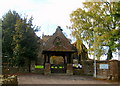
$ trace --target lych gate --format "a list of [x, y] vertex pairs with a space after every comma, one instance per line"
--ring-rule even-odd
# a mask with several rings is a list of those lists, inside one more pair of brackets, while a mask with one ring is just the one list
[[[44, 66], [45, 64], [44, 72], [45, 76], [46, 74], [57, 73], [66, 73], [70, 75], [74, 74], [73, 73], [72, 64], [73, 59], [72, 61], [72, 54], [76, 52], [76, 50], [74, 46], [70, 44], [70, 41], [66, 38], [62, 32], [62, 30], [59, 26], [56, 31], [53, 35], [53, 36], [48, 39], [45, 43], [44, 45], [44, 49], [42, 53], [44, 56]], [[55, 59], [58, 59], [58, 61], [54, 62]], [[62, 58], [62, 62], [61, 60]]]
[[[72, 64], [72, 56], [71, 58], [72, 53], [75, 53], [72, 51], [43, 51], [44, 56], [45, 60], [45, 65], [46, 63], [50, 64], [51, 73], [66, 73], [67, 65], [68, 64]], [[65, 61], [61, 64], [54, 64], [50, 63], [50, 59], [52, 56], [62, 56], [64, 60]], [[58, 57], [56, 57], [56, 58], [57, 58]], [[67, 58], [67, 59], [66, 60], [66, 58]]]

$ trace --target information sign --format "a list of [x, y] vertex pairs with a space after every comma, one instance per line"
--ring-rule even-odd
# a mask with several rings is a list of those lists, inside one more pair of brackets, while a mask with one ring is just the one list
[[100, 64], [100, 69], [109, 69], [108, 64]]

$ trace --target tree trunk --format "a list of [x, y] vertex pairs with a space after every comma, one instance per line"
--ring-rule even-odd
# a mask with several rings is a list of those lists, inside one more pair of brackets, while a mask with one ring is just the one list
[[107, 55], [107, 60], [108, 60], [112, 59], [113, 55], [112, 57], [112, 51], [110, 47], [109, 48]]
[[78, 58], [78, 62], [80, 65], [81, 61], [81, 55], [79, 53]]
[[28, 63], [28, 68], [29, 66], [28, 71], [31, 72], [31, 60], [29, 58]]

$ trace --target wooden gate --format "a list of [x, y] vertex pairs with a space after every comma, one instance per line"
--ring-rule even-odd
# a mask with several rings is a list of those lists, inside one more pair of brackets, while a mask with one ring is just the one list
[[51, 73], [66, 73], [66, 65], [64, 64], [51, 64]]

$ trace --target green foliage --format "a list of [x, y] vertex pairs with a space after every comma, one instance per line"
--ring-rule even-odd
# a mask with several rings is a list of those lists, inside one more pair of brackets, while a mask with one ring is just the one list
[[[100, 56], [104, 54], [105, 50], [104, 51], [104, 46], [108, 47], [112, 50], [108, 50], [111, 52], [108, 52], [108, 56], [110, 59], [112, 56], [111, 51], [114, 51], [118, 45], [116, 42], [119, 38], [120, 36], [119, 32], [120, 32], [119, 26], [120, 22], [120, 18], [119, 20], [117, 17], [112, 16], [113, 13], [116, 13], [116, 10], [114, 8], [118, 6], [118, 2], [86, 2], [82, 4], [85, 6], [83, 8], [79, 8], [71, 13], [70, 16], [71, 19], [70, 20], [72, 24], [72, 25], [68, 28], [72, 30], [72, 35], [80, 42], [86, 43], [88, 46], [88, 50], [89, 54], [94, 54], [95, 52], [98, 59], [99, 59]], [[110, 55], [111, 57], [109, 57]]]
[[[17, 11], [10, 11], [4, 15], [2, 19], [2, 49], [3, 63], [4, 61], [7, 62], [5, 61], [10, 62], [10, 60], [13, 59], [14, 61], [13, 56], [13, 50], [14, 46], [12, 44], [13, 40], [13, 36], [15, 28], [16, 21], [19, 19], [20, 19], [20, 15], [17, 13], [15, 12]], [[15, 62], [13, 61], [12, 61], [11, 62]]]
[[116, 5], [114, 8], [115, 11], [112, 15], [118, 18], [120, 18], [120, 1], [117, 3], [115, 3]]
[[37, 58], [37, 52], [36, 54], [37, 50], [37, 43], [38, 37], [35, 35], [34, 30], [32, 27], [32, 22], [29, 21], [32, 21], [32, 17], [31, 20], [30, 18], [27, 24], [27, 18], [24, 18], [24, 20], [18, 20], [15, 25], [16, 26], [15, 28], [15, 32], [13, 36], [13, 45], [15, 46], [14, 51], [14, 56], [16, 57], [20, 56], [19, 57], [20, 60], [21, 58], [23, 59], [18, 61], [22, 61], [20, 62], [25, 63], [23, 62], [25, 58], [29, 59], [31, 62], [31, 60], [35, 60], [36, 56]]
[[13, 35], [16, 22], [17, 19], [21, 19], [20, 18], [19, 14], [14, 11], [13, 12], [9, 11], [8, 13], [3, 16], [2, 29], [2, 41], [3, 39], [2, 44], [2, 46], [3, 50], [2, 48], [3, 52], [2, 50], [3, 54], [3, 58], [4, 56], [11, 57], [12, 57], [13, 53], [12, 55], [13, 52], [12, 47], [13, 49], [12, 43], [13, 39], [12, 38]]
[[76, 40], [75, 45], [77, 49], [79, 58], [82, 60], [87, 60], [88, 58], [88, 53], [87, 49], [83, 43], [82, 44], [82, 40], [78, 39], [80, 40]]
[[14, 12], [10, 11], [5, 15], [3, 17], [3, 38], [2, 36], [3, 42], [3, 58], [5, 58], [7, 56], [6, 60], [13, 64], [11, 65], [14, 66], [24, 66], [26, 64], [30, 65], [31, 64], [31, 60], [35, 60], [35, 59], [37, 56], [37, 42], [38, 38], [35, 33], [36, 29], [38, 29], [38, 27], [33, 26], [32, 23], [33, 18], [31, 17], [30, 19], [24, 18], [21, 17], [17, 12], [13, 11]]

